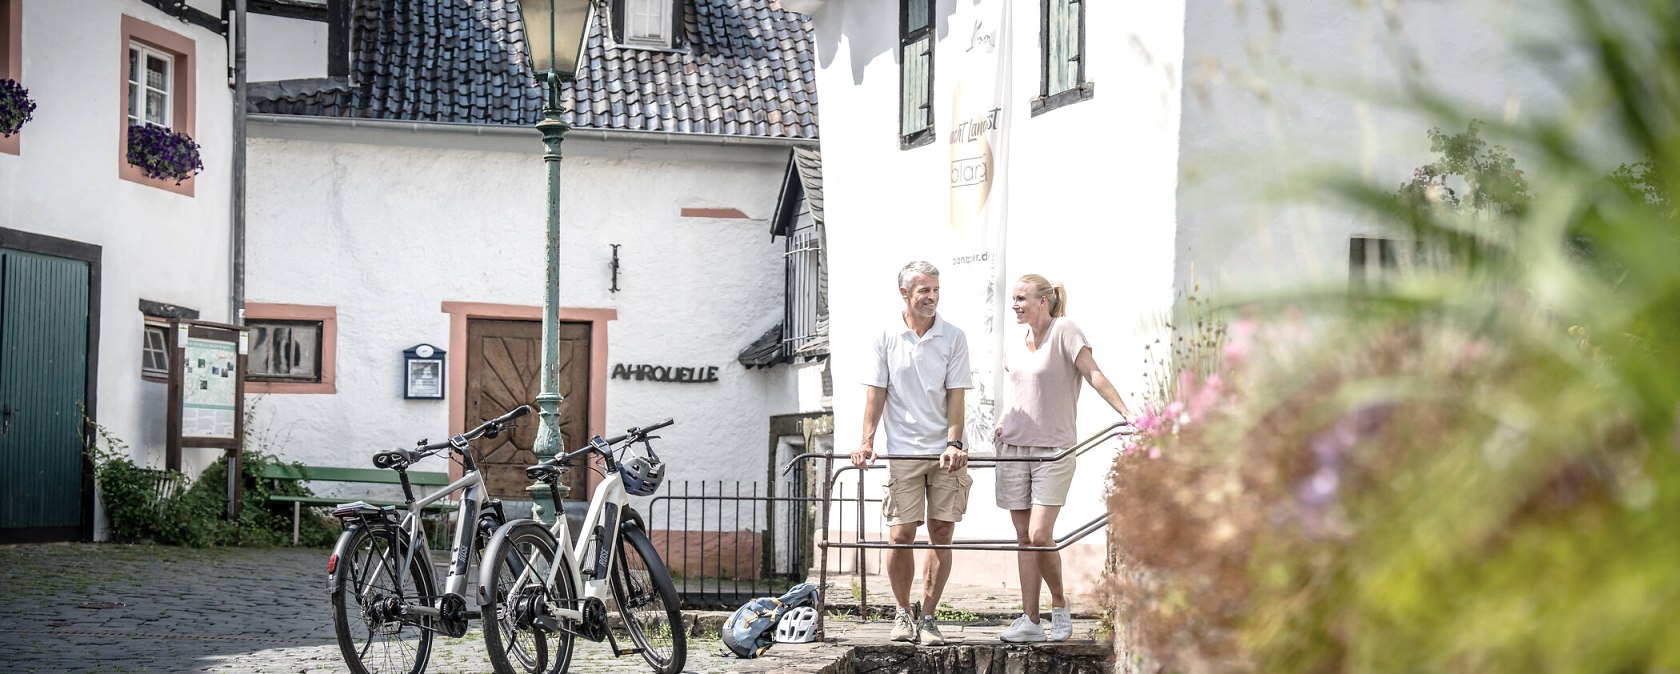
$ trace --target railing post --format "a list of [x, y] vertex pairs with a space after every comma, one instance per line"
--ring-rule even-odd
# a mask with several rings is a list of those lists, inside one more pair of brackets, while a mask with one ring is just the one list
[[819, 641], [825, 636], [826, 603], [828, 596], [828, 562], [827, 554], [829, 546], [829, 511], [831, 503], [830, 497], [835, 477], [832, 468], [833, 459], [824, 457], [824, 482], [822, 514], [822, 539], [818, 552], [820, 560], [819, 566], [818, 618], [816, 634]]
[[[855, 565], [855, 570], [860, 580], [859, 607], [860, 621], [869, 622], [868, 599], [868, 575], [863, 550], [859, 549]], [[858, 472], [857, 507], [857, 536], [856, 541], [861, 542], [864, 534], [865, 470], [859, 468]]]

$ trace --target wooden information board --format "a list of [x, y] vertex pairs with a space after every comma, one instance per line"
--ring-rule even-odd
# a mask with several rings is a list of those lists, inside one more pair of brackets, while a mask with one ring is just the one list
[[239, 326], [175, 318], [169, 326], [169, 368], [166, 468], [180, 471], [183, 447], [226, 449], [229, 502], [227, 516], [236, 518], [242, 487], [239, 477], [243, 433], [244, 383], [247, 364], [248, 332]]

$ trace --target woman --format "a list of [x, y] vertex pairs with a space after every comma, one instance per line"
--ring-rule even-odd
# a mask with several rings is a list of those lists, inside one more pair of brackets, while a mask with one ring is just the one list
[[[1038, 457], [1055, 455], [1076, 443], [1075, 409], [1083, 378], [1124, 419], [1132, 416], [1116, 389], [1100, 370], [1082, 330], [1066, 317], [1066, 289], [1034, 273], [1021, 277], [1012, 292], [1012, 307], [1018, 322], [1029, 327], [1023, 340], [1008, 347], [1005, 365], [1012, 387], [1011, 403], [994, 433], [999, 457]], [[1067, 496], [1075, 470], [1074, 456], [1053, 462], [999, 462], [996, 469], [997, 505], [1010, 511], [1019, 544], [1040, 547], [1053, 546], [1054, 524]], [[1063, 587], [1059, 552], [1017, 552], [1024, 612], [1001, 637], [1009, 642], [1062, 641], [1072, 636], [1071, 618]], [[1049, 634], [1039, 623], [1040, 582], [1049, 587], [1052, 608]]]

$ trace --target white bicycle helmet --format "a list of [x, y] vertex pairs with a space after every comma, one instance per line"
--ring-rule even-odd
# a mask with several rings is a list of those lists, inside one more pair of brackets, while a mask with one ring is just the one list
[[814, 607], [802, 606], [793, 609], [779, 619], [776, 626], [775, 641], [779, 643], [808, 643], [816, 641], [816, 630], [818, 613]]

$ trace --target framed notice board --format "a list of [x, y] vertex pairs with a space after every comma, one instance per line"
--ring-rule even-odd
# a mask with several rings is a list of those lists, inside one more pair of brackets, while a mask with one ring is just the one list
[[180, 471], [183, 447], [225, 449], [228, 463], [229, 518], [236, 517], [241, 490], [239, 461], [243, 438], [244, 381], [247, 366], [248, 334], [243, 327], [175, 318], [169, 325], [169, 369], [166, 468]]

